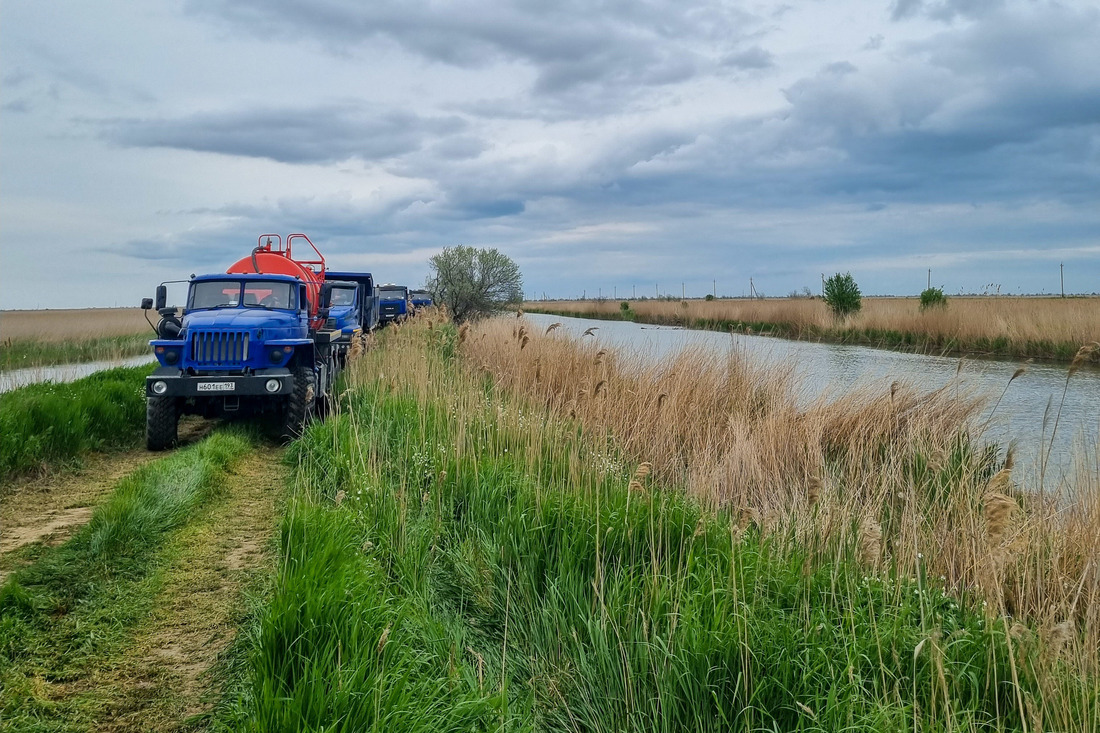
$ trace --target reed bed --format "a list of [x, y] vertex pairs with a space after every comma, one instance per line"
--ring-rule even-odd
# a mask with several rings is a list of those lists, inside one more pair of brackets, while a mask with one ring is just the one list
[[213, 729], [437, 730], [747, 730], [1094, 730], [1100, 723], [1096, 662], [1096, 505], [1059, 514], [1015, 487], [1011, 466], [969, 440], [977, 399], [945, 392], [925, 394], [903, 385], [797, 411], [788, 372], [761, 369], [736, 357], [688, 353], [660, 368], [646, 368], [589, 343], [540, 332], [516, 318], [454, 329], [435, 314], [387, 330], [349, 369], [346, 390], [328, 421], [311, 425], [291, 453], [297, 484], [283, 525], [279, 574], [246, 636], [247, 682], [220, 711]]
[[118, 360], [150, 352], [148, 342], [154, 335], [139, 308], [124, 309], [94, 309], [15, 311], [0, 312], [0, 371], [60, 364]]
[[[801, 298], [757, 300], [729, 299], [706, 301], [631, 300], [629, 315], [640, 321], [711, 329], [764, 332], [790, 338], [858, 343], [928, 353], [961, 353], [1070, 361], [1082, 345], [1100, 341], [1100, 297], [1057, 298], [951, 297], [946, 307], [920, 310], [918, 298], [864, 298], [862, 311], [838, 322], [820, 298]], [[600, 318], [621, 318], [621, 301], [590, 300], [533, 302], [524, 305], [528, 310]]]
[[811, 549], [856, 543], [867, 567], [933, 582], [962, 597], [977, 597], [998, 617], [1026, 623], [1039, 637], [1034, 641], [1069, 657], [1076, 668], [1093, 677], [1098, 671], [1100, 640], [1100, 483], [1095, 453], [1083, 452], [1074, 484], [1044, 488], [1014, 474], [1011, 456], [974, 442], [982, 399], [950, 387], [930, 392], [901, 383], [861, 389], [799, 409], [791, 368], [756, 365], [737, 352], [686, 351], [658, 366], [625, 359], [590, 339], [572, 340], [554, 331], [543, 332], [520, 318], [484, 322], [464, 332], [462, 355], [498, 387], [522, 395], [554, 417], [574, 419], [591, 435], [607, 435], [668, 485], [679, 486], [711, 509], [730, 508], [747, 524]]

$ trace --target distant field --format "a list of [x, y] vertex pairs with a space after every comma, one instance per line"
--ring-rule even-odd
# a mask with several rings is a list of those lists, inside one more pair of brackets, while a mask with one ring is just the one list
[[87, 309], [31, 310], [18, 310], [0, 311], [0, 336], [5, 342], [9, 340], [34, 340], [52, 342], [130, 335], [141, 332], [152, 333], [139, 308], [92, 308]]
[[620, 300], [537, 301], [524, 304], [527, 310], [603, 318], [623, 317], [649, 323], [673, 324], [701, 328], [765, 331], [790, 338], [858, 343], [928, 353], [971, 353], [983, 355], [1070, 360], [1082, 345], [1100, 340], [1100, 297], [1060, 298], [1017, 297], [950, 297], [947, 307], [920, 312], [918, 298], [893, 298], [864, 298], [862, 311], [844, 322], [836, 321], [821, 298], [749, 300], [744, 299], [692, 300], [629, 300], [629, 311], [622, 312]]
[[139, 308], [108, 309], [89, 309], [0, 311], [0, 370], [6, 370], [69, 363], [117, 359], [141, 354], [148, 350], [147, 342], [153, 333]]

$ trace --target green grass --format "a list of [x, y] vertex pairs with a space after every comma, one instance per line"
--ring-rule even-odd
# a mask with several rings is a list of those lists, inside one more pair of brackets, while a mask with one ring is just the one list
[[119, 359], [151, 353], [149, 343], [152, 333], [140, 333], [122, 336], [114, 336], [72, 341], [48, 342], [32, 339], [10, 339], [0, 343], [0, 372], [4, 371], [53, 365]]
[[133, 446], [139, 442], [144, 428], [145, 398], [145, 378], [152, 370], [152, 365], [105, 370], [71, 383], [45, 383], [30, 385], [0, 394], [0, 482], [18, 473], [74, 462], [89, 451]]
[[14, 572], [0, 588], [0, 730], [86, 730], [94, 721], [95, 712], [103, 705], [96, 687], [82, 683], [92, 672], [110, 669], [109, 660], [126, 645], [131, 630], [148, 614], [163, 579], [158, 574], [165, 543], [174, 531], [189, 523], [207, 501], [216, 496], [231, 465], [254, 446], [254, 440], [245, 432], [225, 430], [155, 463], [146, 465], [120, 481], [108, 499], [95, 510], [88, 524], [62, 546], [41, 550], [35, 563]]
[[675, 491], [627, 491], [628, 476], [614, 450], [566, 425], [545, 425], [546, 442], [533, 444], [534, 427], [521, 432], [501, 424], [498, 410], [516, 409], [499, 396], [481, 415], [454, 414], [446, 403], [424, 403], [376, 385], [346, 395], [343, 412], [310, 428], [292, 453], [299, 488], [282, 526], [280, 572], [247, 635], [247, 680], [223, 708], [216, 728], [257, 730], [394, 731], [490, 730], [653, 731], [804, 730], [1015, 730], [1022, 727], [1021, 710], [1043, 702], [1027, 650], [1014, 649], [1006, 628], [922, 578], [907, 580], [861, 570], [854, 546], [823, 548], [811, 555], [786, 542], [737, 529], [736, 516], [705, 513]]

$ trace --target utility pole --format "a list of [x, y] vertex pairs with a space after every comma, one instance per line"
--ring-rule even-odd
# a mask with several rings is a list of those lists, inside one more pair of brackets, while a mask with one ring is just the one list
[[659, 283], [655, 283], [655, 297], [659, 297]]
[[1064, 263], [1060, 263], [1060, 270], [1061, 292], [1061, 296], [1064, 300], [1065, 297], [1064, 282]]
[[636, 284], [635, 284], [633, 285], [632, 286], [632, 299], [636, 299]]
[[586, 289], [582, 289], [582, 300], [585, 300], [586, 298]]
[[927, 288], [929, 289], [931, 288], [930, 281], [931, 274], [931, 270], [929, 267], [928, 271], [928, 275]]
[[717, 295], [716, 294], [716, 279], [712, 280], [712, 293], [715, 299], [716, 299]]
[[613, 299], [617, 300], [617, 286], [613, 286]]
[[825, 280], [824, 273], [821, 273], [822, 293], [822, 298], [824, 298], [825, 294]]
[[682, 300], [686, 300], [686, 291], [685, 284], [682, 280]]
[[602, 300], [602, 287], [599, 287], [598, 292], [598, 298]]

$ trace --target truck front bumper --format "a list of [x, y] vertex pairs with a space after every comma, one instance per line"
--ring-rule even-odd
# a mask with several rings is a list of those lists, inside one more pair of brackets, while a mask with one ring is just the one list
[[[163, 367], [156, 370], [146, 379], [146, 394], [150, 397], [186, 397], [249, 396], [266, 396], [273, 397], [286, 396], [293, 388], [293, 380], [290, 370], [285, 368], [266, 369], [251, 375], [221, 375], [217, 374], [191, 375], [174, 368]], [[279, 383], [278, 388], [274, 390], [268, 388], [275, 382]]]

